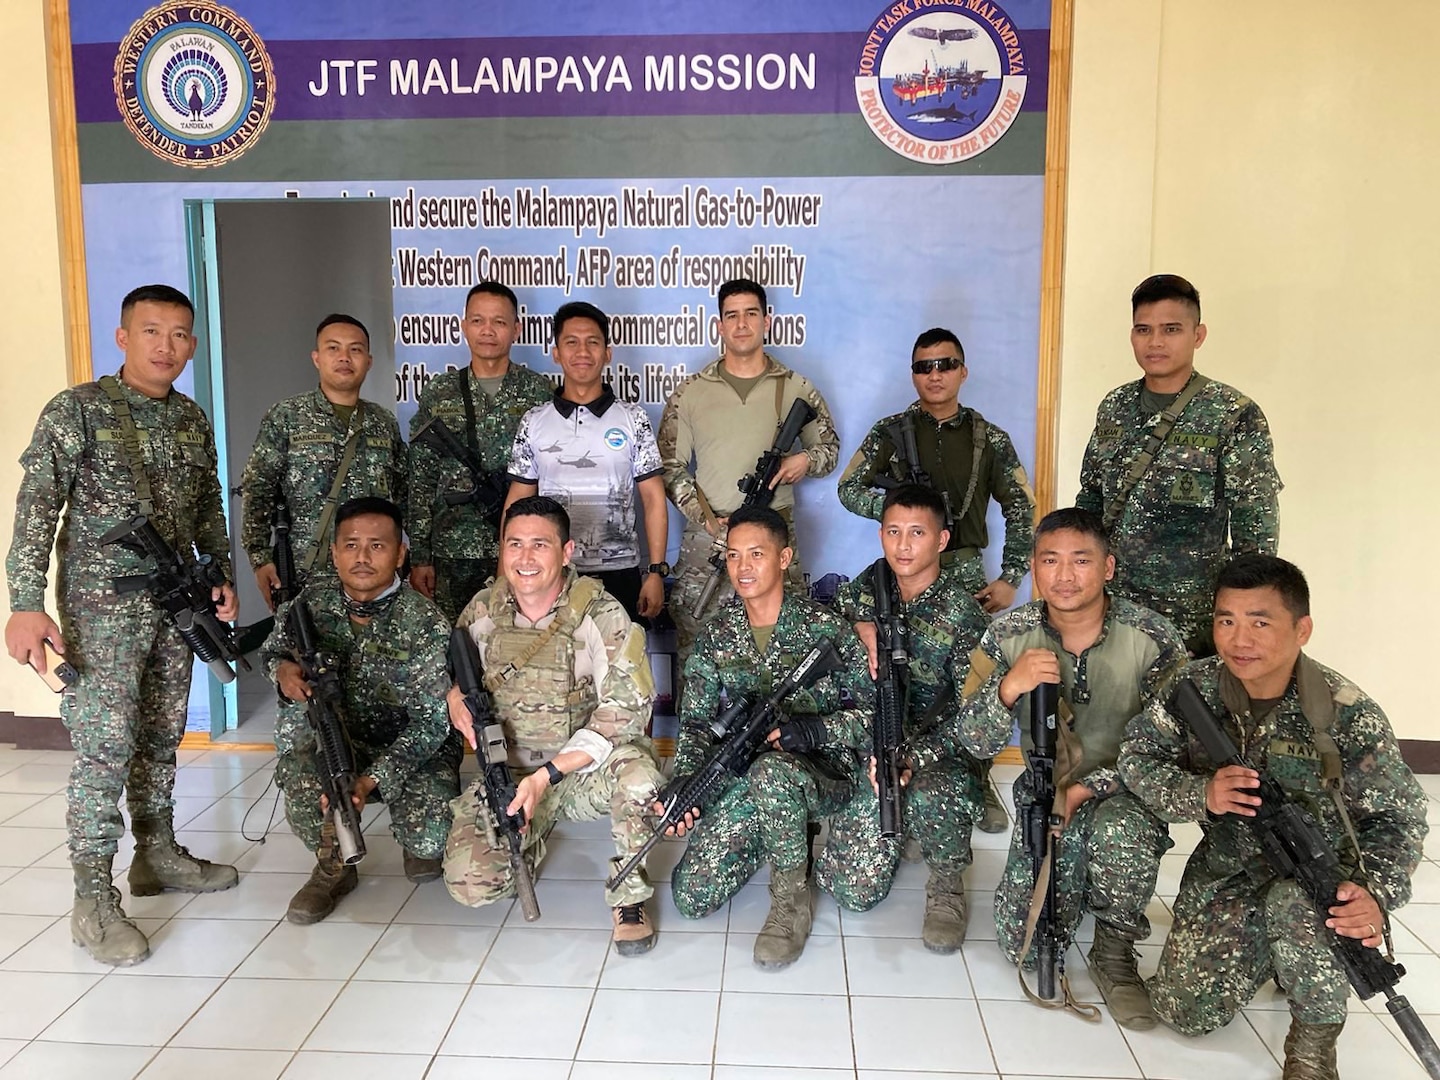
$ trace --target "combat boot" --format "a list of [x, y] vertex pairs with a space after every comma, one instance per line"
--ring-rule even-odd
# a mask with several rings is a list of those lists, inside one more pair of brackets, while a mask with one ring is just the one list
[[1329, 1024], [1309, 1024], [1292, 1017], [1292, 1022], [1285, 1041], [1285, 1056], [1282, 1080], [1339, 1080], [1336, 1052], [1336, 1043], [1345, 1022]]
[[442, 876], [443, 870], [442, 860], [438, 858], [424, 858], [414, 855], [407, 849], [402, 848], [403, 862], [403, 871], [406, 878], [413, 883], [421, 884], [436, 880]]
[[978, 825], [981, 831], [991, 835], [1006, 831], [1011, 823], [987, 768], [984, 775], [983, 785], [984, 795], [984, 813]]
[[804, 864], [790, 870], [782, 870], [772, 865], [770, 885], [771, 905], [769, 913], [754, 944], [753, 957], [756, 965], [763, 970], [778, 970], [789, 966], [801, 955], [812, 926], [811, 896]]
[[127, 875], [131, 894], [138, 897], [156, 895], [167, 889], [189, 893], [204, 893], [227, 890], [238, 884], [238, 872], [233, 866], [213, 863], [195, 857], [175, 840], [172, 822], [169, 818], [137, 818], [131, 823], [135, 841], [135, 854]]
[[321, 840], [316, 852], [317, 864], [312, 870], [310, 878], [291, 899], [286, 914], [287, 920], [295, 924], [308, 925], [321, 921], [333, 912], [339, 900], [358, 886], [358, 873], [354, 866], [345, 865], [340, 859], [333, 821], [328, 816], [321, 832]]
[[124, 913], [119, 892], [112, 884], [111, 859], [74, 864], [75, 899], [71, 920], [72, 941], [81, 946], [98, 962], [114, 966], [130, 966], [145, 960], [150, 954], [149, 942], [144, 934]]
[[932, 869], [926, 889], [926, 902], [922, 926], [922, 942], [928, 951], [943, 954], [955, 953], [964, 942], [968, 925], [968, 903], [963, 887], [963, 879], [960, 873], [939, 872]]
[[1088, 955], [1091, 972], [1116, 1024], [1131, 1030], [1143, 1031], [1153, 1029], [1157, 1023], [1144, 982], [1138, 974], [1137, 956], [1132, 943], [1107, 924], [1096, 920], [1094, 940]]

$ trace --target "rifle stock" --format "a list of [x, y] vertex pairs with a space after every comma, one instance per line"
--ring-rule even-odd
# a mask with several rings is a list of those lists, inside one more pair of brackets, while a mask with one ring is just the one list
[[524, 858], [522, 832], [526, 822], [523, 810], [511, 815], [506, 810], [516, 796], [516, 786], [508, 761], [508, 748], [502, 722], [495, 716], [492, 696], [485, 688], [477, 646], [466, 629], [456, 627], [452, 632], [449, 647], [449, 661], [453, 677], [465, 700], [476, 736], [477, 756], [482, 767], [480, 816], [498, 845], [502, 839], [507, 848], [518, 900], [526, 921], [536, 921], [541, 915], [529, 867]]
[[881, 836], [889, 838], [898, 837], [902, 830], [900, 749], [903, 737], [905, 686], [909, 662], [906, 625], [896, 602], [893, 576], [886, 560], [882, 558], [871, 564], [875, 595], [875, 621], [877, 640], [876, 710], [873, 737]]

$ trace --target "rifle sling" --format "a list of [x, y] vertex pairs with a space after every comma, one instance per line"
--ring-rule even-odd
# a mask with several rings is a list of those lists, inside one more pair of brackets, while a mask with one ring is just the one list
[[964, 518], [971, 505], [977, 490], [981, 457], [986, 441], [986, 422], [975, 412], [971, 409], [972, 431], [972, 455], [970, 475], [960, 508], [953, 515], [953, 520], [957, 526]]
[[466, 420], [465, 443], [474, 455], [478, 465], [480, 458], [477, 441], [477, 428], [476, 414], [470, 382], [472, 376], [471, 371], [467, 366], [460, 379], [460, 391]]
[[98, 380], [99, 385], [109, 398], [121, 428], [121, 444], [127, 464], [132, 474], [135, 492], [139, 505], [139, 513], [147, 518], [153, 518], [155, 513], [151, 486], [145, 470], [138, 432], [129, 406], [122, 394], [118, 380], [112, 375], [106, 375]]
[[1074, 998], [1064, 966], [1063, 951], [1057, 951], [1058, 984], [1062, 993], [1058, 1001], [1046, 1001], [1031, 990], [1025, 976], [1024, 961], [1032, 946], [1051, 881], [1051, 867], [1055, 857], [1056, 837], [1047, 830], [1046, 852], [1038, 873], [1027, 914], [1023, 941], [1018, 954], [1017, 974], [1020, 986], [1026, 997], [1033, 1003], [1047, 1009], [1069, 1010], [1089, 1022], [1099, 1022], [1101, 1018], [1098, 1006], [1080, 1003]]
[[1107, 529], [1112, 528], [1119, 519], [1130, 494], [1152, 465], [1155, 456], [1164, 444], [1184, 410], [1210, 380], [1196, 371], [1189, 381], [1169, 407], [1160, 413], [1160, 418], [1151, 431], [1144, 446], [1133, 462], [1111, 501], [1105, 508], [1104, 523]]
[[347, 475], [356, 455], [363, 426], [364, 400], [357, 400], [350, 422], [349, 432], [336, 475], [328, 494], [321, 514], [305, 555], [299, 566], [299, 574], [307, 577], [324, 547], [324, 542], [338, 506], [339, 497]]

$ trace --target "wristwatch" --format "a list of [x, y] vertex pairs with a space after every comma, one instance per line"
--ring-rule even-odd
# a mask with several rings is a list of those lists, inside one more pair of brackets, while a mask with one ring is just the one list
[[672, 571], [671, 563], [661, 562], [649, 564], [648, 573], [654, 574], [658, 574], [663, 577], [669, 577]]
[[544, 764], [544, 768], [548, 775], [550, 787], [556, 785], [563, 779], [564, 774], [554, 765], [553, 761], [548, 761]]

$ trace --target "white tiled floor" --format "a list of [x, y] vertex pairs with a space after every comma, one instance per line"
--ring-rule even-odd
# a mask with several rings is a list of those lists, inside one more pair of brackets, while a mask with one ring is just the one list
[[[628, 960], [614, 955], [599, 882], [608, 852], [608, 824], [563, 825], [537, 887], [544, 918], [528, 925], [507, 904], [471, 911], [452, 902], [439, 882], [416, 887], [405, 880], [383, 807], [369, 812], [361, 887], [322, 925], [298, 928], [283, 921], [284, 908], [312, 862], [281, 819], [263, 846], [239, 835], [248, 810], [250, 836], [263, 831], [274, 796], [264, 792], [274, 759], [253, 752], [182, 752], [176, 812], [183, 840], [204, 856], [237, 861], [243, 873], [239, 888], [210, 896], [167, 895], [126, 902], [154, 945], [150, 961], [125, 971], [94, 964], [69, 939], [70, 878], [64, 845], [64, 788], [70, 754], [0, 749], [0, 1079], [115, 1080], [202, 1076], [209, 1080], [302, 1080], [346, 1074], [377, 1080], [455, 1080], [513, 1075], [538, 1080], [1047, 1080], [1069, 1077], [1260, 1080], [1278, 1077], [1288, 1014], [1268, 987], [1228, 1029], [1196, 1041], [1162, 1030], [1139, 1034], [1038, 1009], [1022, 1000], [1013, 969], [995, 949], [991, 897], [1008, 839], [976, 833], [970, 941], [960, 956], [936, 957], [918, 945], [924, 868], [903, 865], [891, 897], [872, 913], [842, 915], [827, 897], [818, 902], [814, 934], [801, 960], [784, 973], [759, 973], [749, 955], [769, 902], [764, 884], [752, 884], [713, 917], [692, 923], [676, 914], [663, 882], [655, 903], [661, 935], [653, 953]], [[1397, 914], [1394, 937], [1410, 974], [1401, 987], [1440, 1034], [1440, 862], [1426, 862], [1416, 877], [1414, 902]], [[1354, 1006], [1339, 1049], [1345, 1077], [1409, 1080], [1425, 1076], [1378, 1000]], [[1156, 937], [1142, 948], [1142, 971], [1152, 971], [1169, 921], [1168, 906], [1197, 830], [1177, 828], [1150, 913]], [[1083, 1000], [1099, 1000], [1078, 949], [1069, 954], [1073, 989]], [[1435, 822], [1440, 824], [1440, 777], [1423, 777]], [[673, 865], [678, 848], [664, 844], [651, 862], [656, 871]], [[129, 845], [123, 841], [116, 870], [128, 865]]]

